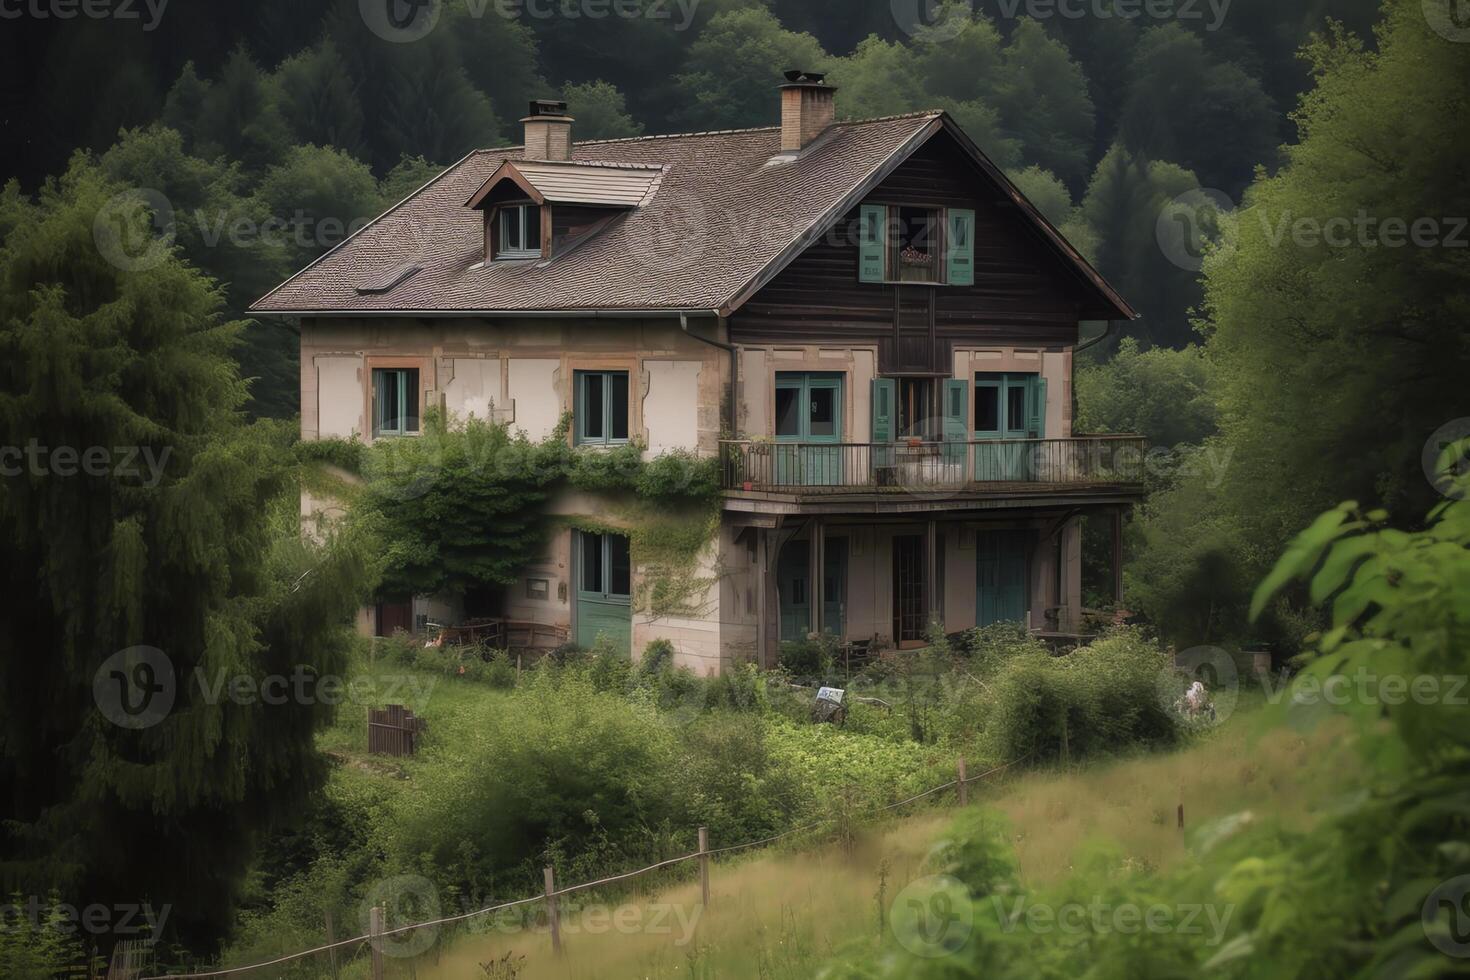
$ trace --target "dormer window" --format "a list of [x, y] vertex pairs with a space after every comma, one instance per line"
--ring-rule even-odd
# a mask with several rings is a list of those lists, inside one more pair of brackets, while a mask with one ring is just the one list
[[529, 259], [541, 257], [541, 224], [540, 207], [534, 204], [523, 203], [502, 205], [497, 209], [498, 221], [495, 259]]

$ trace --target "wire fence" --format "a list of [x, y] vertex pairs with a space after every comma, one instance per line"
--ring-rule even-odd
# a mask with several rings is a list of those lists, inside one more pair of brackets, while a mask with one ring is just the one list
[[[708, 860], [715, 856], [767, 845], [826, 825], [830, 821], [818, 819], [757, 840], [714, 848], [708, 847], [705, 829], [700, 827], [700, 849], [634, 870], [586, 882], [556, 887], [552, 867], [545, 868], [546, 891], [540, 894], [457, 914], [390, 928], [383, 924], [383, 909], [376, 907], [370, 909], [370, 927], [367, 933], [349, 939], [333, 940], [318, 946], [252, 964], [197, 972], [160, 974], [140, 978], [139, 971], [113, 968], [108, 974], [109, 980], [199, 980], [240, 976], [301, 961], [307, 958], [327, 954], [333, 958], [332, 974], [339, 972], [335, 953], [351, 949], [354, 957], [366, 947], [372, 958], [371, 978], [379, 980], [384, 976], [381, 955], [383, 940], [414, 932], [462, 922], [527, 905], [546, 902], [553, 949], [559, 950], [561, 945], [556, 908], [559, 897], [619, 883], [651, 872], [693, 860], [700, 860], [703, 891], [707, 905], [709, 891]], [[871, 811], [873, 815], [897, 809], [950, 789], [956, 789], [958, 803], [968, 803], [966, 787], [1026, 760], [1029, 755], [999, 765], [973, 776], [967, 775], [963, 758], [957, 761], [957, 778], [901, 800], [878, 807]]]

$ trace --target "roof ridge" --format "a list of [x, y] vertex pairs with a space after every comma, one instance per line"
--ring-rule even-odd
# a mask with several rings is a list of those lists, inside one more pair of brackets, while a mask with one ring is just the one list
[[[780, 130], [780, 125], [694, 131], [677, 133], [655, 134], [594, 140], [574, 140], [573, 147], [627, 143], [657, 140], [771, 131]], [[933, 117], [941, 115], [946, 110], [935, 108], [857, 119], [835, 119], [832, 125], [845, 126], [923, 117]], [[524, 150], [524, 144], [480, 149], [472, 152], [483, 154], [491, 154], [514, 150]], [[579, 163], [586, 161], [565, 161]]]

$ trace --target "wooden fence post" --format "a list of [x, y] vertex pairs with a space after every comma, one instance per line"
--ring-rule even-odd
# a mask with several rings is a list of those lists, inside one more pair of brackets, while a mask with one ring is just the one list
[[701, 826], [698, 830], [699, 859], [702, 885], [702, 903], [705, 908], [709, 907], [710, 897], [709, 858], [708, 834], [707, 827]]
[[553, 868], [549, 865], [544, 868], [544, 880], [547, 905], [548, 922], [550, 930], [553, 952], [559, 955], [561, 951], [561, 941], [559, 929], [558, 909]]
[[957, 790], [959, 803], [962, 807], [968, 805], [968, 789], [966, 779], [966, 763], [964, 757], [960, 756], [957, 760]]
[[337, 950], [335, 946], [336, 939], [332, 909], [328, 908], [325, 912], [325, 922], [326, 936], [329, 947], [329, 959], [331, 974], [335, 979], [338, 975], [338, 963]]
[[382, 950], [382, 935], [384, 931], [383, 910], [380, 906], [372, 906], [370, 910], [369, 928], [371, 955], [371, 974], [372, 980], [384, 980], [384, 968]]

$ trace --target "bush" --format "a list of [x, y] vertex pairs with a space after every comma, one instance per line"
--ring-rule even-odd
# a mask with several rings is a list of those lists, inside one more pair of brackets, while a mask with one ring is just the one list
[[1006, 662], [993, 681], [992, 716], [987, 729], [995, 752], [1005, 760], [1028, 757], [1036, 763], [1118, 751], [1137, 746], [1167, 745], [1178, 740], [1180, 728], [1159, 690], [1159, 677], [1170, 666], [1164, 652], [1134, 629], [1121, 629], [1062, 658], [1034, 652], [1019, 653]]
[[639, 673], [646, 677], [658, 675], [672, 669], [675, 650], [671, 642], [666, 639], [660, 638], [651, 641], [645, 648], [638, 664]]

